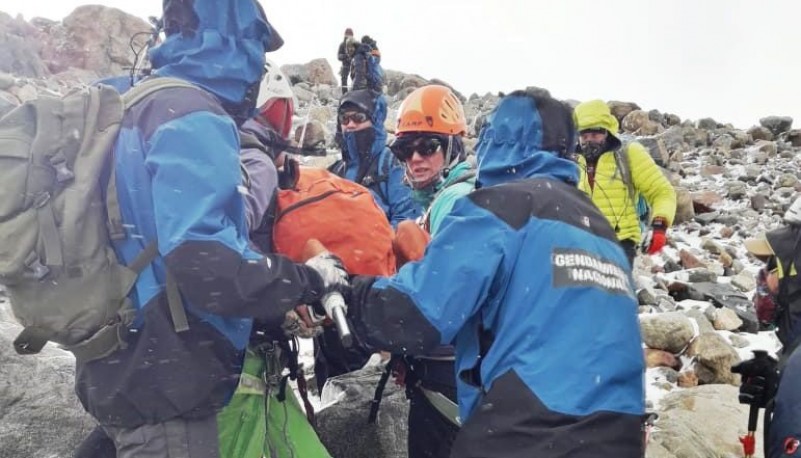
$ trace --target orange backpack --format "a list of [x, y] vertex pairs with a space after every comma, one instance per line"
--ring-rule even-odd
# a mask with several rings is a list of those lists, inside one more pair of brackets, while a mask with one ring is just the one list
[[393, 249], [393, 230], [381, 208], [376, 204], [370, 191], [365, 187], [335, 175], [323, 169], [301, 167], [295, 185], [290, 189], [282, 189], [278, 191], [273, 227], [273, 244], [275, 251], [284, 255], [296, 262], [304, 262], [302, 253], [308, 240], [317, 239], [329, 250], [342, 260], [347, 271], [352, 274], [384, 276], [390, 276], [396, 272], [396, 261]]

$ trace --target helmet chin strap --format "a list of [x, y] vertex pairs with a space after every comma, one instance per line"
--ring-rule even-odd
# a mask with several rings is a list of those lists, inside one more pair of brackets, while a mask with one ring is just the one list
[[451, 159], [453, 146], [453, 135], [448, 135], [448, 144], [444, 156], [443, 166], [439, 171], [434, 173], [431, 177], [422, 182], [415, 180], [411, 171], [407, 163], [404, 163], [405, 167], [405, 180], [410, 184], [412, 188], [418, 190], [438, 183], [447, 178], [451, 170], [456, 164], [458, 158]]

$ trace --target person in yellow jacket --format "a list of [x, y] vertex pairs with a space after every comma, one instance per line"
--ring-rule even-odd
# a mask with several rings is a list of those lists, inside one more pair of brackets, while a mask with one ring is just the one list
[[581, 170], [579, 188], [587, 194], [612, 225], [627, 256], [632, 264], [643, 237], [637, 210], [639, 197], [643, 195], [650, 208], [650, 241], [645, 246], [649, 254], [659, 253], [666, 243], [666, 231], [673, 221], [676, 209], [676, 197], [674, 188], [641, 143], [631, 142], [624, 146], [618, 135], [619, 123], [603, 100], [593, 100], [579, 104], [574, 111], [575, 121], [580, 134], [577, 159]]

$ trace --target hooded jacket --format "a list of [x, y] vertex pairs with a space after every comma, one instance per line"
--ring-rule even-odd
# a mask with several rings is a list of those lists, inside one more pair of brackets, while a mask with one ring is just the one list
[[635, 296], [627, 260], [609, 224], [585, 194], [576, 189], [577, 165], [566, 157], [575, 137], [569, 110], [552, 99], [514, 93], [501, 100], [482, 131], [478, 146], [478, 190], [459, 200], [444, 220], [421, 261], [407, 264], [392, 278], [356, 277], [348, 311], [355, 332], [373, 346], [404, 354], [423, 354], [437, 344], [454, 344], [459, 376], [480, 386], [485, 394], [478, 404], [469, 404], [460, 396], [461, 431], [452, 450], [453, 456], [555, 457], [638, 456], [642, 452], [641, 415], [644, 411], [643, 362]]
[[607, 144], [609, 149], [598, 158], [595, 171], [594, 186], [591, 186], [587, 174], [587, 159], [579, 154], [578, 161], [581, 172], [578, 188], [588, 194], [616, 231], [618, 240], [631, 240], [638, 244], [642, 237], [637, 211], [638, 195], [643, 195], [651, 208], [651, 218], [662, 217], [669, 226], [673, 223], [676, 207], [676, 195], [672, 185], [663, 174], [650, 155], [640, 143], [634, 142], [628, 144], [626, 154], [622, 154], [623, 159], [628, 157], [631, 177], [636, 193], [633, 200], [617, 164], [614, 151], [622, 147], [622, 143], [618, 135], [619, 123], [611, 113], [606, 103], [600, 100], [593, 100], [578, 105], [575, 110], [575, 117], [578, 130], [597, 128], [604, 128], [609, 134]]
[[[158, 243], [158, 256], [140, 275], [129, 297], [138, 314], [123, 338], [127, 346], [104, 358], [77, 365], [76, 392], [85, 408], [103, 425], [131, 428], [176, 418], [201, 418], [214, 414], [225, 405], [236, 387], [253, 318], [280, 324], [286, 311], [298, 304], [314, 301], [323, 289], [321, 277], [312, 269], [278, 256], [261, 254], [250, 247], [239, 162], [240, 150], [237, 127], [220, 103], [243, 104], [250, 87], [259, 82], [264, 64], [264, 53], [273, 46], [275, 35], [256, 2], [248, 0], [165, 1], [166, 40], [149, 54], [157, 75], [177, 77], [195, 84], [198, 88], [168, 88], [153, 94], [126, 112], [114, 149], [115, 173], [125, 238], [112, 243], [119, 260], [129, 265], [150, 243]], [[177, 333], [171, 320], [165, 286], [168, 271], [176, 280], [189, 321], [189, 329]]]
[[[413, 191], [414, 200], [426, 211], [428, 231], [432, 236], [436, 234], [443, 219], [451, 210], [457, 200], [473, 191], [475, 187], [475, 172], [472, 165], [467, 160], [459, 163], [451, 169], [446, 178], [438, 182], [436, 186]], [[469, 174], [474, 176], [468, 178]]]
[[[274, 155], [280, 154], [267, 145], [281, 139], [280, 135], [270, 128], [252, 119], [243, 124], [241, 131], [254, 137], [262, 146], [241, 145], [241, 160], [242, 166], [247, 174], [247, 191], [245, 195], [245, 205], [248, 227], [251, 233], [261, 225], [264, 216], [273, 198], [278, 187], [278, 174], [274, 161]], [[263, 252], [273, 251], [271, 249], [263, 250]]]
[[[386, 145], [387, 135], [384, 125], [387, 113], [386, 100], [382, 94], [366, 90], [355, 90], [348, 93], [347, 100], [354, 100], [358, 108], [370, 115], [372, 123], [371, 127], [360, 132], [343, 133], [343, 155], [344, 169], [334, 166], [331, 170], [338, 175], [367, 187], [373, 195], [377, 204], [382, 208], [393, 228], [403, 220], [415, 219], [421, 215], [422, 210], [412, 197], [412, 190], [404, 184], [405, 169], [403, 165], [394, 156]], [[367, 145], [363, 145], [363, 139], [369, 139], [373, 140]]]

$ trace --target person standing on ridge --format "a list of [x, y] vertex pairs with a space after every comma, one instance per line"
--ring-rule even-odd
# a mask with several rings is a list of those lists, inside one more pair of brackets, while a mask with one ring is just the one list
[[357, 44], [354, 38], [352, 28], [347, 28], [344, 33], [344, 37], [338, 48], [338, 59], [341, 63], [340, 73], [342, 93], [344, 95], [348, 90], [348, 79], [351, 73], [351, 65]]

